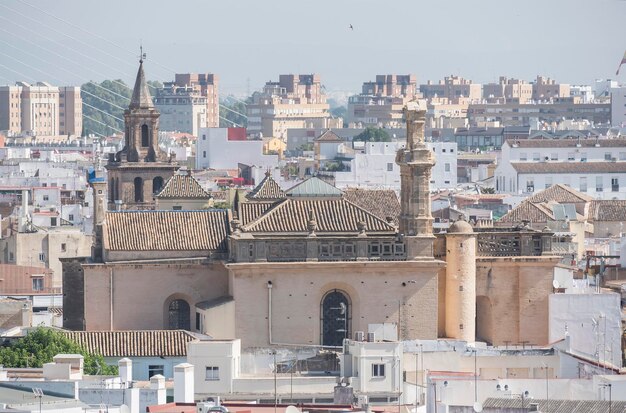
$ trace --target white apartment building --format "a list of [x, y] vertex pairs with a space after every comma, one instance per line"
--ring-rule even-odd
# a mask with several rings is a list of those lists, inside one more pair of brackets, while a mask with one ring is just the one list
[[495, 176], [496, 190], [501, 193], [530, 195], [556, 184], [564, 184], [598, 199], [626, 199], [626, 139], [529, 139], [525, 140], [506, 140], [502, 147], [501, 160], [496, 169]]
[[158, 88], [154, 104], [160, 113], [160, 129], [163, 131], [175, 131], [187, 133], [197, 136], [199, 129], [207, 126], [207, 96], [202, 96], [199, 89], [188, 86], [177, 86], [174, 82], [165, 83], [165, 88], [159, 89]]
[[[339, 188], [351, 187], [372, 188], [384, 188], [399, 191], [400, 187], [400, 169], [395, 160], [397, 151], [405, 146], [403, 142], [397, 141], [393, 142], [369, 142], [365, 144], [365, 151], [361, 153], [356, 153], [350, 163], [350, 170], [346, 172], [335, 172], [335, 185]], [[457, 144], [448, 142], [428, 142], [427, 146], [435, 152], [436, 163], [432, 170], [430, 185], [431, 190], [453, 188], [457, 185]]]
[[626, 86], [621, 87], [611, 88], [611, 125], [615, 127], [626, 127]]
[[263, 140], [246, 140], [246, 130], [243, 128], [200, 128], [198, 134], [198, 138], [196, 142], [196, 169], [238, 169], [240, 163], [251, 166], [260, 166], [266, 168], [270, 168], [278, 165], [278, 155], [263, 155]]

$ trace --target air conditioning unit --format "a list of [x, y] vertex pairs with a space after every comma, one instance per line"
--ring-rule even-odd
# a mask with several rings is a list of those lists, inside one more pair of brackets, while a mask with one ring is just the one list
[[356, 331], [355, 334], [355, 341], [364, 341], [365, 339], [365, 333], [362, 331]]
[[368, 332], [367, 335], [367, 341], [370, 342], [375, 342], [376, 340], [376, 334], [373, 332]]
[[538, 403], [530, 403], [529, 406], [529, 412], [539, 412], [539, 407]]
[[202, 402], [198, 402], [196, 406], [196, 412], [199, 413], [208, 413], [211, 407], [213, 407], [213, 404], [211, 403]]

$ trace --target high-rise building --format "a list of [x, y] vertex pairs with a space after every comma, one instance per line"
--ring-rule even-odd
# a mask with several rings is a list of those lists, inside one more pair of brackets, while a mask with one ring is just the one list
[[206, 98], [206, 126], [201, 127], [219, 127], [219, 119], [220, 115], [219, 106], [219, 79], [218, 75], [209, 73], [187, 73], [185, 74], [176, 74], [174, 84], [177, 86], [189, 86], [195, 89], [199, 89], [200, 95]]
[[0, 130], [5, 130], [13, 134], [25, 133], [34, 136], [81, 135], [82, 131], [82, 100], [80, 94], [80, 88], [71, 86], [61, 87], [53, 86], [45, 82], [39, 82], [33, 85], [25, 82], [17, 82], [15, 86], [0, 86]]
[[435, 84], [429, 81], [425, 84], [420, 85], [420, 91], [426, 99], [436, 98], [435, 97], [448, 99], [452, 103], [459, 103], [464, 100], [475, 101], [482, 99], [482, 85], [457, 76], [449, 76]]
[[489, 101], [499, 102], [503, 103], [510, 102], [514, 102], [523, 104], [529, 102], [533, 96], [533, 85], [525, 81], [517, 79], [511, 79], [504, 77], [500, 77], [498, 83], [491, 83], [483, 85], [483, 97]]
[[80, 87], [71, 86], [59, 87], [59, 134], [64, 135], [74, 135], [81, 136], [83, 127], [82, 112], [82, 103]]
[[201, 95], [199, 88], [190, 86], [179, 86], [174, 82], [169, 82], [164, 84], [163, 88], [158, 89], [154, 102], [161, 115], [160, 118], [160, 129], [166, 131], [175, 131], [189, 133], [197, 137], [199, 128], [204, 128], [207, 124], [207, 98]]
[[375, 126], [391, 128], [403, 127], [403, 118], [402, 109], [408, 101], [416, 97], [417, 91], [416, 76], [411, 74], [407, 75], [400, 75], [391, 74], [387, 75], [377, 75], [375, 81], [363, 83], [361, 94], [349, 97], [347, 116], [347, 123], [363, 126]]
[[622, 87], [611, 88], [611, 125], [615, 127], [626, 127], [626, 86]]
[[333, 119], [329, 111], [329, 106], [326, 100], [326, 96], [322, 90], [321, 80], [319, 74], [293, 75], [279, 75], [279, 82], [267, 82], [262, 92], [253, 94], [253, 102], [247, 105], [248, 127], [248, 132], [252, 135], [268, 137], [286, 137], [286, 129], [297, 128], [326, 128], [343, 127], [343, 119]]
[[570, 98], [570, 85], [557, 83], [554, 79], [548, 78], [542, 76], [538, 76], [533, 84], [533, 100], [540, 101], [562, 98]]

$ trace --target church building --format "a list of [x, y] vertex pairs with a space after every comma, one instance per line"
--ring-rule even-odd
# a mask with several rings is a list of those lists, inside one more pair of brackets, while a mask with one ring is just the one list
[[[77, 330], [183, 329], [205, 333], [215, 338], [240, 338], [244, 347], [295, 345], [341, 346], [344, 339], [391, 324], [400, 340], [446, 338], [484, 341], [497, 345], [508, 343], [546, 344], [548, 340], [548, 296], [552, 291], [553, 270], [561, 258], [550, 252], [551, 233], [524, 228], [474, 228], [464, 220], [453, 224], [447, 234], [433, 234], [429, 184], [435, 158], [424, 142], [425, 107], [416, 101], [406, 106], [407, 145], [396, 154], [402, 180], [400, 202], [392, 191], [341, 190], [315, 177], [284, 191], [269, 175], [246, 196], [238, 197], [232, 210], [130, 210], [144, 203], [177, 169], [160, 153], [156, 139], [159, 121], [146, 87], [141, 63], [132, 100], [126, 115], [126, 147], [107, 165], [108, 181], [94, 183], [96, 202], [96, 239], [92, 257], [64, 262], [64, 326]], [[114, 210], [110, 206], [118, 199], [129, 208]]]

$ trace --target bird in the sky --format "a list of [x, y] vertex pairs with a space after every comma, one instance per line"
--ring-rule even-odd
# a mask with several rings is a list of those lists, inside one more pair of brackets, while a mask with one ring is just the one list
[[350, 30], [354, 30], [352, 23], [351, 25], [350, 23], [349, 28]]

